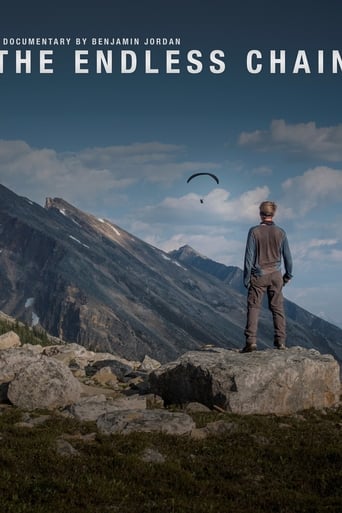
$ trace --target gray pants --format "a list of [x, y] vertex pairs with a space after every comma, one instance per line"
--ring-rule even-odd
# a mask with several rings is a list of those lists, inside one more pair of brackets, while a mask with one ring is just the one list
[[284, 311], [282, 290], [283, 284], [283, 279], [280, 271], [276, 271], [262, 276], [251, 276], [250, 285], [248, 292], [247, 305], [247, 321], [245, 330], [246, 344], [248, 345], [257, 343], [257, 330], [260, 310], [263, 297], [266, 291], [268, 299], [268, 304], [269, 308], [272, 313], [274, 330], [274, 345], [285, 344], [286, 334], [286, 324]]

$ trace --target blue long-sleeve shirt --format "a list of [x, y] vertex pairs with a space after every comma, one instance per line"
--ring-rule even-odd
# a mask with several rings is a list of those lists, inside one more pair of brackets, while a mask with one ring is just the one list
[[247, 239], [244, 262], [244, 283], [245, 287], [249, 287], [250, 278], [252, 274], [258, 276], [264, 275], [277, 270], [281, 270], [282, 260], [283, 259], [286, 274], [290, 280], [292, 277], [292, 258], [286, 233], [282, 228], [276, 226], [274, 222], [263, 222], [258, 225], [250, 228]]

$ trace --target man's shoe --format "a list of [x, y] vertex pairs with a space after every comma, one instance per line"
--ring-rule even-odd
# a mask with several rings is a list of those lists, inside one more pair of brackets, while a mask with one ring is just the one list
[[246, 344], [244, 348], [240, 350], [240, 353], [247, 353], [252, 352], [257, 350], [257, 345], [255, 344]]
[[286, 347], [284, 343], [276, 343], [275, 345], [274, 343], [274, 348], [280, 350], [285, 350], [286, 348]]

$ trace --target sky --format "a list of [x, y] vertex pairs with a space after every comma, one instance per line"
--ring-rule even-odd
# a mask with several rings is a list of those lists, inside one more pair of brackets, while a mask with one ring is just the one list
[[[109, 220], [159, 249], [169, 251], [187, 244], [203, 255], [225, 264], [242, 267], [248, 228], [259, 223], [258, 206], [264, 200], [274, 200], [278, 206], [275, 222], [286, 230], [294, 263], [293, 278], [283, 291], [286, 297], [313, 313], [342, 326], [341, 300], [342, 226], [342, 114], [341, 99], [342, 70], [341, 7], [339, 1], [225, 1], [99, 0], [95, 2], [60, 2], [52, 7], [40, 2], [20, 2], [2, 8], [0, 25], [0, 182], [18, 194], [44, 205], [46, 197], [61, 197], [81, 209]], [[207, 175], [186, 182], [190, 175], [197, 172], [212, 172], [219, 178], [219, 185]]]

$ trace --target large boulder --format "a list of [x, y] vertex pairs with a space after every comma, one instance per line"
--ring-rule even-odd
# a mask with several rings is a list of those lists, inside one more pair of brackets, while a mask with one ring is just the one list
[[266, 350], [243, 354], [236, 351], [217, 348], [213, 348], [207, 351], [194, 351], [186, 353], [173, 362], [162, 366], [151, 373], [149, 377], [151, 392], [162, 397], [165, 404], [184, 404], [195, 401], [202, 403], [211, 408], [216, 408], [239, 414], [289, 414], [311, 408], [319, 409], [339, 404], [340, 388], [340, 371], [338, 362], [330, 355], [322, 355], [316, 350], [293, 347], [284, 351], [274, 350]]
[[22, 346], [17, 348], [10, 348], [4, 349], [0, 351], [0, 384], [8, 383], [14, 379], [17, 374], [31, 363], [37, 360], [37, 354], [30, 347], [26, 347]]
[[7, 395], [12, 404], [22, 409], [30, 410], [39, 409], [53, 409], [66, 406], [79, 400], [81, 391], [81, 386], [79, 382], [73, 375], [69, 368], [62, 363], [50, 358], [44, 357], [40, 357], [21, 370], [13, 380], [9, 383]]
[[5, 349], [0, 351], [0, 401], [8, 400], [14, 405], [25, 410], [41, 409], [45, 408], [52, 409], [66, 406], [79, 400], [81, 391], [81, 387], [80, 383], [73, 375], [70, 369], [63, 363], [38, 353], [37, 353], [29, 347], [21, 347]]

